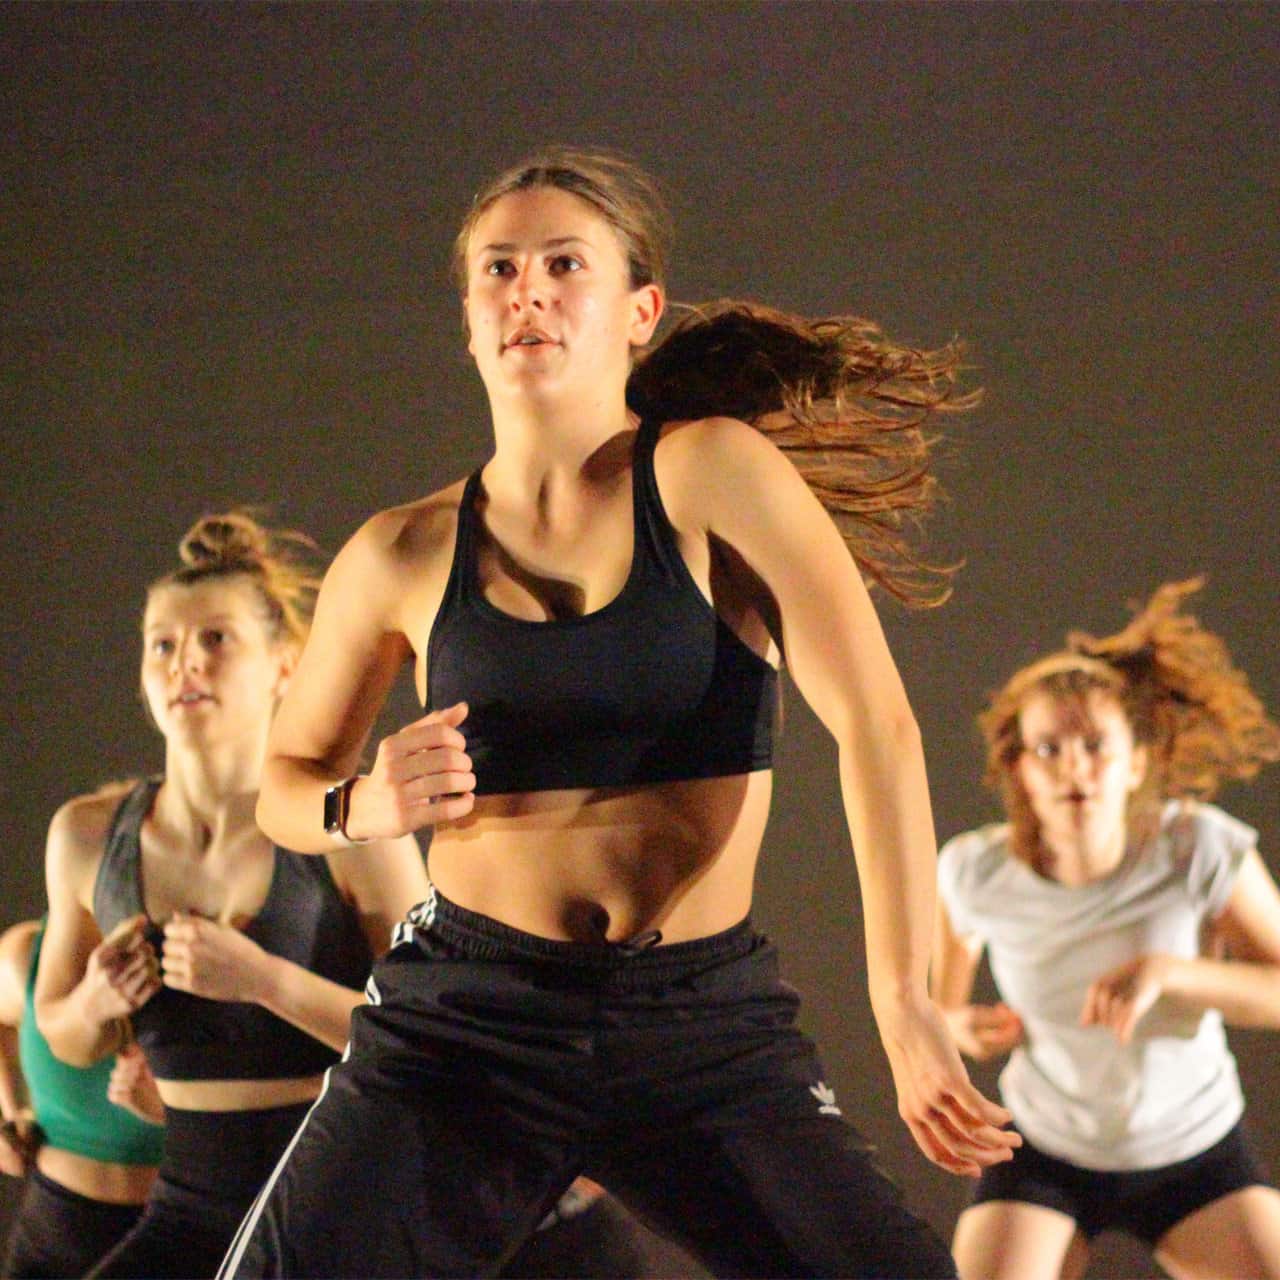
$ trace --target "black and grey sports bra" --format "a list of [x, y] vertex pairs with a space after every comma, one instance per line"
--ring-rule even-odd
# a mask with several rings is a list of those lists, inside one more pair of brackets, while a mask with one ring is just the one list
[[[323, 1072], [339, 1058], [333, 1049], [257, 1004], [215, 1000], [164, 987], [132, 1015], [133, 1030], [156, 1077], [174, 1080], [245, 1079], [279, 1079], [309, 1076]], [[264, 905], [243, 932], [265, 949], [349, 988], [362, 989], [372, 968], [372, 954], [356, 913], [340, 896], [324, 857], [296, 854], [276, 847], [270, 888]], [[140, 832], [162, 779], [156, 777], [141, 783], [124, 799], [114, 818], [94, 887], [94, 915], [104, 937], [118, 922], [144, 911]], [[159, 956], [165, 936], [154, 921], [146, 933]]]

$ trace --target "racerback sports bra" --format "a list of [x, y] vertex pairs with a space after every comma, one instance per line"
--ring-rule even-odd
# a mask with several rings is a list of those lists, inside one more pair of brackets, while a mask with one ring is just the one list
[[470, 713], [461, 726], [481, 794], [634, 785], [739, 774], [772, 767], [772, 718], [777, 697], [777, 670], [747, 646], [717, 614], [688, 572], [658, 493], [653, 462], [660, 423], [642, 422], [636, 436], [633, 459], [634, 548], [630, 573], [620, 593], [603, 608], [579, 617], [542, 621], [521, 620], [496, 609], [480, 591], [476, 566], [478, 471], [469, 477], [462, 496], [451, 573], [429, 639], [427, 705], [437, 709], [465, 699]]

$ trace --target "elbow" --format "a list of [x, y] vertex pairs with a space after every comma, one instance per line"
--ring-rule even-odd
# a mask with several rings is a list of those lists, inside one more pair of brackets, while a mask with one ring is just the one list
[[75, 1036], [68, 1037], [58, 1019], [49, 1010], [36, 1007], [36, 1025], [38, 1030], [54, 1057], [64, 1064], [78, 1068], [87, 1068], [93, 1066], [97, 1060]]
[[270, 804], [267, 794], [265, 778], [255, 805], [255, 822], [259, 829], [270, 838], [274, 839], [271, 829], [272, 825]]
[[276, 791], [271, 774], [270, 763], [263, 773], [261, 786], [255, 808], [255, 821], [260, 830], [275, 843], [286, 847], [290, 846], [287, 834], [283, 828], [281, 808], [277, 800]]

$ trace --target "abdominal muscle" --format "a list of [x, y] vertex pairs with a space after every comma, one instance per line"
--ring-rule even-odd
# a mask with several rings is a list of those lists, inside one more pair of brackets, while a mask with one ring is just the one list
[[448, 900], [527, 933], [551, 939], [578, 942], [623, 941], [656, 929], [665, 943], [687, 941], [720, 932], [740, 922], [750, 911], [755, 867], [769, 809], [772, 774], [766, 770], [748, 774], [622, 788], [565, 790], [477, 797], [471, 815], [434, 831], [429, 856], [431, 880]]

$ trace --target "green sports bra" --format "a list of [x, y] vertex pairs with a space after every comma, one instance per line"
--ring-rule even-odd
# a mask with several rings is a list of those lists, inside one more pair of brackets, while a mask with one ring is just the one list
[[163, 1146], [164, 1127], [146, 1122], [107, 1099], [107, 1087], [114, 1060], [111, 1056], [87, 1068], [74, 1067], [56, 1058], [37, 1027], [34, 1006], [34, 985], [45, 926], [43, 920], [32, 946], [19, 1039], [20, 1062], [33, 1111], [46, 1145], [104, 1162], [144, 1166], [159, 1165]]

